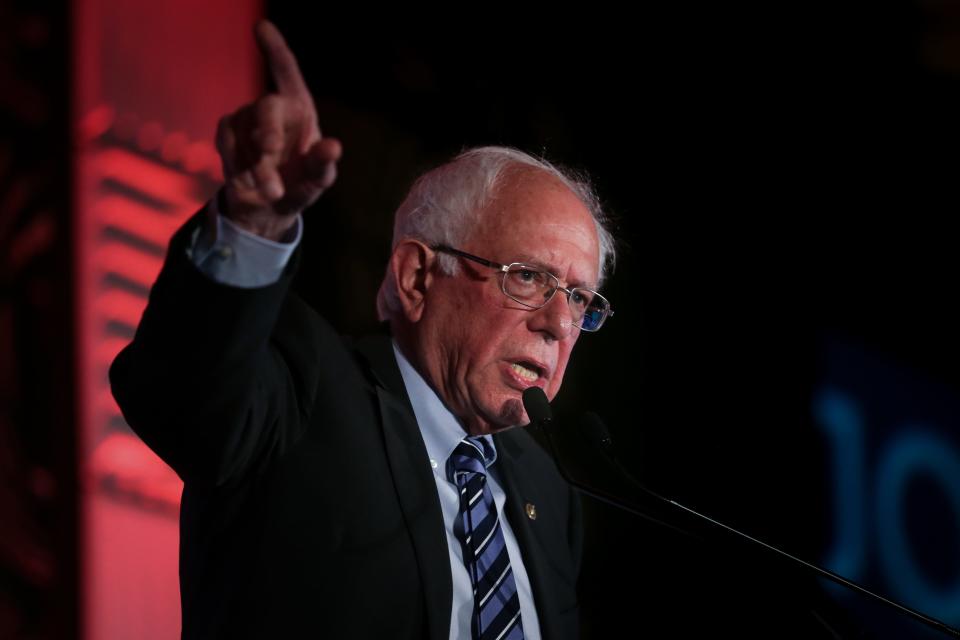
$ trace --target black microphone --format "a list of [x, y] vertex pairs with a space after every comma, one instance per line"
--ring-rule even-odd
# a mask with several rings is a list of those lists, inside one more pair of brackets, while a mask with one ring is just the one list
[[522, 394], [522, 402], [529, 418], [532, 424], [534, 423], [543, 428], [548, 428], [552, 418], [552, 410], [545, 394], [540, 387], [532, 386], [525, 389]]
[[586, 412], [581, 418], [580, 426], [583, 433], [591, 443], [595, 444], [606, 456], [615, 456], [612, 440], [608, 430], [605, 425], [597, 414], [593, 412]]
[[664, 527], [684, 536], [700, 539], [696, 534], [655, 517], [649, 513], [611, 494], [584, 484], [575, 479], [561, 462], [552, 432], [552, 410], [544, 392], [540, 387], [531, 386], [524, 390], [522, 394], [523, 404], [531, 424], [536, 426], [545, 437], [556, 465], [561, 475], [567, 482], [581, 493], [648, 521], [659, 526]]
[[589, 410], [581, 416], [579, 423], [580, 432], [592, 445], [603, 453], [608, 462], [612, 463], [619, 475], [635, 488], [641, 492], [658, 500], [676, 506], [681, 506], [649, 489], [632, 475], [623, 464], [616, 454], [611, 434], [599, 415]]
[[[834, 573], [801, 559], [687, 507], [677, 502], [664, 497], [649, 489], [639, 481], [629, 472], [616, 455], [609, 431], [597, 414], [589, 412], [583, 415], [580, 422], [581, 433], [605, 455], [622, 477], [642, 493], [689, 516], [708, 525], [710, 529], [732, 535], [736, 539], [747, 542], [749, 547], [762, 549], [788, 561], [793, 566], [799, 566], [820, 577], [828, 579], [892, 608], [939, 631], [955, 637], [960, 637], [960, 631], [946, 624], [890, 599], [874, 593], [861, 586]], [[551, 446], [556, 462], [560, 465], [551, 439]]]

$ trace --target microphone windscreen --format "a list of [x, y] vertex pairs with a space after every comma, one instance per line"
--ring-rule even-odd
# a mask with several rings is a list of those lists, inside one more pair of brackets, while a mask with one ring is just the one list
[[531, 386], [524, 390], [522, 396], [523, 404], [527, 414], [532, 423], [540, 423], [552, 420], [552, 412], [549, 403], [545, 394], [541, 388], [535, 386]]

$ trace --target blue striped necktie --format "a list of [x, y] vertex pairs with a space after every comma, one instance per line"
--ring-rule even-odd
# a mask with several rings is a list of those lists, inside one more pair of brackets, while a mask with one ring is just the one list
[[492, 446], [482, 437], [468, 436], [458, 444], [447, 463], [448, 476], [460, 489], [460, 510], [454, 524], [454, 533], [461, 543], [464, 563], [471, 578], [474, 594], [474, 608], [471, 627], [473, 640], [521, 640], [523, 636], [518, 594], [492, 492], [487, 485], [486, 466], [492, 463], [495, 455]]

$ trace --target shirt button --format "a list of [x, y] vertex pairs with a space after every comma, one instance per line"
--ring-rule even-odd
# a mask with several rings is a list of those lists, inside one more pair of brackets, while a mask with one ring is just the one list
[[228, 259], [233, 256], [233, 251], [232, 247], [228, 246], [221, 246], [217, 251], [219, 258], [224, 260]]
[[430, 463], [432, 468], [434, 469], [438, 468], [438, 464], [434, 459], [430, 459]]

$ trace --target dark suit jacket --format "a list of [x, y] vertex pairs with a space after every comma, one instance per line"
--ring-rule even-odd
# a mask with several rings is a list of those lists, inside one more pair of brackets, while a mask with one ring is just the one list
[[[133, 342], [119, 354], [109, 371], [113, 392], [129, 424], [183, 479], [180, 564], [184, 638], [245, 637], [448, 638], [451, 605], [451, 578], [444, 524], [426, 451], [387, 336], [350, 343], [339, 337], [324, 320], [287, 289], [299, 258], [296, 254], [278, 283], [258, 289], [242, 289], [216, 284], [201, 274], [185, 255], [191, 234], [200, 222], [198, 214], [176, 234]], [[517, 428], [495, 436], [508, 517], [523, 554], [545, 638], [566, 638], [578, 635], [577, 582], [581, 541], [578, 499], [527, 433]], [[527, 502], [536, 505], [536, 520], [524, 513]]]

